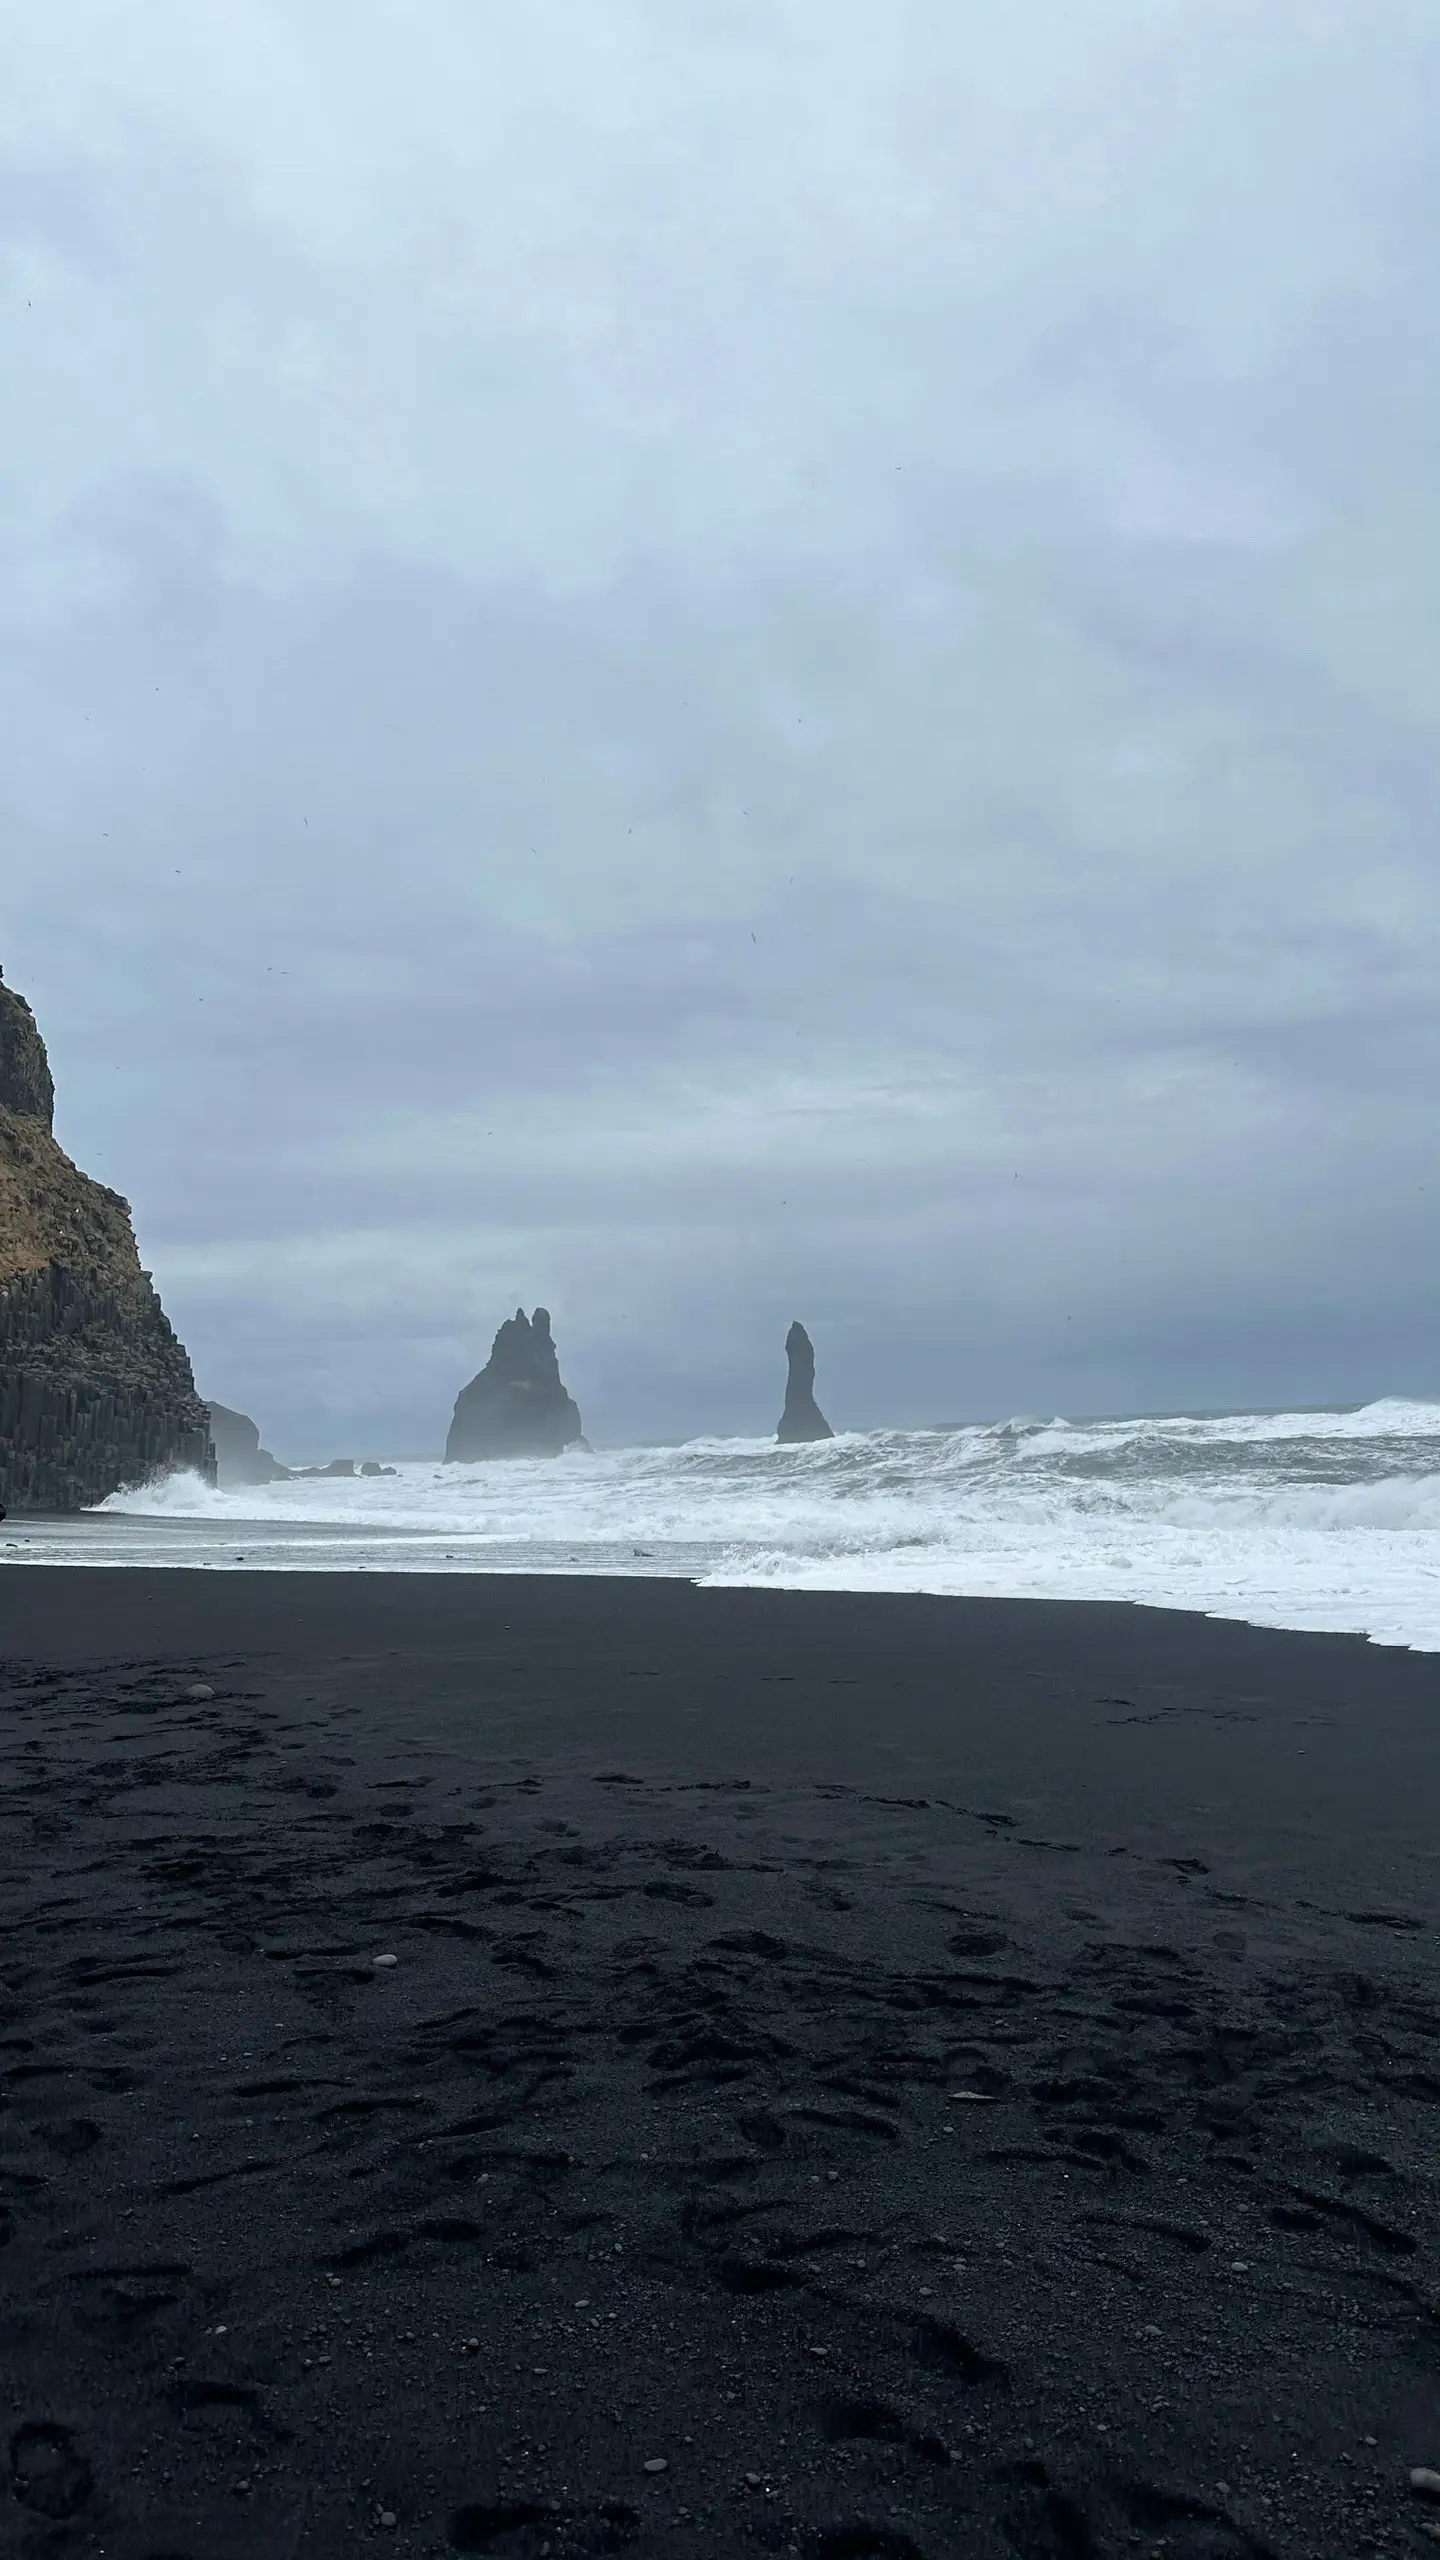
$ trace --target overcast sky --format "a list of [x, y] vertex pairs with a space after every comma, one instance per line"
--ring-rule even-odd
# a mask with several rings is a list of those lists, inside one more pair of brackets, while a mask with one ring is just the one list
[[816, 1336], [821, 1400], [838, 1424], [1437, 1392], [1437, 789], [1440, 735], [1440, 15], [1421, 0], [508, 0], [10, 0], [1, 34], [0, 963], [41, 1015], [70, 1152], [133, 1201], [141, 1246], [202, 1381], [292, 1456], [432, 1448], [505, 1311], [546, 1301], [586, 1425], [599, 1440], [774, 1428], [792, 1314]]

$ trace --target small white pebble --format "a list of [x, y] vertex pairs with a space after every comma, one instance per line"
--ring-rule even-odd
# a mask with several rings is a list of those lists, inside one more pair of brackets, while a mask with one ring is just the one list
[[386, 1952], [376, 1956], [371, 1960], [375, 1969], [390, 1969], [398, 1966], [398, 1958], [394, 1953]]
[[949, 2092], [950, 2103], [965, 2103], [988, 2104], [998, 2102], [993, 2094], [967, 2087]]
[[1409, 2472], [1409, 2486], [1414, 2493], [1420, 2496], [1440, 2500], [1440, 2471], [1420, 2465]]
[[669, 2468], [667, 2458], [657, 2456], [646, 2460], [643, 2467], [647, 2474], [657, 2474], [665, 2472]]
[[745, 2485], [752, 2488], [761, 2485], [761, 2475], [754, 2471], [747, 2471], [744, 2476]]
[[377, 2512], [376, 2522], [383, 2528], [394, 2528], [398, 2520], [395, 2512], [388, 2509], [382, 2509]]
[[590, 2297], [580, 2297], [575, 2300], [573, 2307], [578, 2310], [590, 2307]]
[[213, 1700], [216, 1695], [215, 1689], [209, 1683], [198, 1682], [188, 1685], [181, 1695], [188, 1702], [204, 1702]]
[[823, 2359], [828, 2358], [830, 2351], [828, 2346], [815, 2344], [810, 2346], [808, 2351], [812, 2357]]

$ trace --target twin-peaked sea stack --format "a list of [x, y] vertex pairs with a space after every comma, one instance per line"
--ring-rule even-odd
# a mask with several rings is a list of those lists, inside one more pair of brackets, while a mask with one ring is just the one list
[[74, 1511], [169, 1470], [190, 1467], [213, 1481], [215, 1464], [207, 1409], [197, 1393], [190, 1363], [139, 1260], [127, 1202], [77, 1169], [52, 1135], [53, 1085], [44, 1044], [28, 1004], [0, 981], [0, 1503], [12, 1510]]
[[805, 1327], [797, 1321], [792, 1323], [786, 1338], [788, 1369], [786, 1397], [776, 1437], [779, 1443], [800, 1443], [824, 1441], [834, 1437], [833, 1430], [819, 1409], [814, 1393], [815, 1363], [814, 1349]]
[[528, 1320], [522, 1307], [499, 1327], [487, 1366], [462, 1390], [457, 1400], [444, 1454], [448, 1460], [466, 1461], [496, 1458], [554, 1456], [583, 1440], [580, 1413], [562, 1383], [548, 1311], [540, 1306]]

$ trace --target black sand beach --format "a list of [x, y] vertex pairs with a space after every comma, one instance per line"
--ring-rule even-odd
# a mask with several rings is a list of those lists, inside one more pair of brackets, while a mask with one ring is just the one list
[[697, 1591], [671, 1583], [7, 1569], [0, 1574], [0, 2549], [165, 2560], [356, 2552], [906, 2555], [1309, 2555], [1424, 2549], [1410, 2466], [1440, 2463], [1434, 2136], [1440, 2115], [1435, 1949], [1440, 1659], [1125, 1608]]

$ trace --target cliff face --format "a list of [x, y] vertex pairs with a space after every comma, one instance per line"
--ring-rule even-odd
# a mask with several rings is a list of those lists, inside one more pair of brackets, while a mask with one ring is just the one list
[[190, 1364], [139, 1261], [127, 1204], [119, 1195], [78, 1172], [52, 1135], [53, 1087], [44, 1045], [27, 1004], [0, 982], [0, 1502], [12, 1510], [75, 1510], [175, 1466], [192, 1467], [214, 1478], [214, 1458], [206, 1409], [197, 1394]]
[[801, 1443], [827, 1440], [835, 1435], [820, 1410], [814, 1395], [815, 1357], [813, 1346], [804, 1327], [797, 1321], [792, 1324], [786, 1338], [788, 1369], [785, 1403], [777, 1433], [777, 1440], [782, 1443]]
[[467, 1460], [519, 1456], [553, 1456], [583, 1438], [579, 1411], [562, 1384], [547, 1310], [538, 1307], [530, 1320], [521, 1308], [498, 1329], [488, 1364], [458, 1395], [446, 1447], [446, 1459]]

